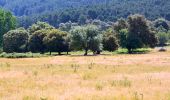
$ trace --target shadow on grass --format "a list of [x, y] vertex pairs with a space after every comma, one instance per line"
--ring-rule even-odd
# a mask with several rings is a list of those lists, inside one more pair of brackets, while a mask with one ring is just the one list
[[[0, 58], [34, 58], [47, 57], [62, 56], [77, 57], [82, 57], [82, 56], [86, 57], [90, 57], [95, 56], [93, 57], [98, 56], [110, 56], [118, 54], [129, 54], [127, 49], [120, 49], [114, 52], [109, 52], [105, 51], [100, 53], [102, 54], [99, 54], [93, 55], [90, 51], [89, 54], [85, 56], [83, 55], [84, 53], [83, 51], [73, 52], [68, 53], [70, 54], [64, 53], [63, 53], [59, 55], [57, 54], [59, 53], [55, 53], [55, 52], [50, 55], [49, 53], [42, 54], [38, 53], [33, 53], [29, 52], [25, 53], [4, 53], [4, 52], [0, 54]], [[134, 51], [130, 54], [146, 54], [150, 52], [152, 50], [147, 48], [141, 48], [143, 49], [139, 49], [133, 50]]]
[[[146, 54], [150, 52], [152, 50], [148, 48], [140, 48], [142, 49], [137, 49], [132, 51], [132, 53], [129, 53], [132, 54]], [[115, 50], [115, 54], [129, 54], [128, 52], [128, 50], [126, 49], [120, 49], [116, 51]]]

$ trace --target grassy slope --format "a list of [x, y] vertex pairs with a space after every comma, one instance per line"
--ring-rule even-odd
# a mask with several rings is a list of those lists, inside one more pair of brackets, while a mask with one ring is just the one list
[[66, 100], [85, 100], [89, 99], [98, 100], [136, 100], [153, 100], [169, 100], [170, 98], [170, 51], [163, 53], [159, 53], [154, 51], [148, 54], [130, 55], [126, 54], [118, 55], [113, 55], [91, 56], [86, 57], [80, 56], [60, 56], [52, 57], [34, 58], [16, 59], [12, 59], [0, 58], [0, 99], [11, 100], [47, 100]]

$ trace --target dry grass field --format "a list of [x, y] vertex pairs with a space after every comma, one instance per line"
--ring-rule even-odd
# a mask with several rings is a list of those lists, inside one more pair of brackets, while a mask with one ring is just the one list
[[147, 54], [135, 54], [131, 55], [125, 54], [103, 55], [99, 56], [86, 56], [88, 57], [80, 56], [60, 56], [52, 57], [32, 58], [12, 59], [0, 58], [0, 100], [170, 100], [170, 51], [166, 52], [159, 52], [153, 51]]

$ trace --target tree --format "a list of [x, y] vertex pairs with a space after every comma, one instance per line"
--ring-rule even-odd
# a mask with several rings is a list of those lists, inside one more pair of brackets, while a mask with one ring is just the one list
[[112, 28], [110, 27], [112, 26], [107, 23], [100, 20], [93, 20], [91, 23], [99, 28], [100, 31], [104, 31], [110, 28]]
[[60, 17], [60, 21], [61, 23], [65, 23], [69, 21], [70, 21], [71, 18], [69, 14], [65, 12], [63, 12], [61, 13], [59, 19]]
[[119, 33], [120, 30], [123, 29], [127, 29], [128, 28], [128, 24], [126, 20], [122, 18], [118, 20], [114, 25], [114, 30]]
[[51, 52], [58, 52], [59, 56], [61, 53], [62, 52], [66, 52], [64, 51], [68, 52], [69, 47], [67, 42], [66, 39], [67, 33], [61, 31], [56, 29], [52, 29], [54, 30], [50, 30], [48, 34], [44, 37], [43, 41], [47, 48], [47, 49], [50, 53], [51, 56]]
[[88, 17], [91, 19], [96, 19], [98, 15], [97, 16], [97, 12], [93, 10], [89, 10], [88, 13]]
[[81, 16], [79, 17], [78, 22], [80, 25], [84, 25], [86, 23], [87, 17], [83, 15], [79, 15]]
[[54, 29], [54, 27], [45, 22], [36, 22], [38, 23], [34, 24], [28, 28], [28, 30], [31, 34], [39, 30], [43, 30], [41, 29], [47, 30]]
[[39, 30], [31, 34], [31, 35], [29, 39], [29, 50], [32, 52], [39, 52], [44, 53], [46, 49], [46, 47], [43, 42], [44, 37], [48, 34], [49, 30], [41, 29], [43, 30]]
[[129, 28], [128, 29], [129, 31], [127, 37], [127, 43], [126, 48], [128, 49], [129, 53], [132, 53], [132, 50], [135, 49], [145, 47], [154, 47], [157, 43], [158, 42], [154, 32], [150, 31], [148, 24], [147, 26], [147, 21], [144, 16], [140, 15], [132, 15], [128, 17]]
[[103, 40], [103, 44], [104, 50], [113, 51], [117, 50], [119, 46], [118, 43], [118, 41], [115, 35], [112, 30], [108, 30], [104, 33]]
[[88, 50], [92, 50], [95, 55], [95, 52], [103, 50], [102, 49], [102, 36], [101, 34], [95, 26], [89, 25], [87, 26], [82, 27], [78, 26], [80, 27], [75, 27], [75, 28], [71, 30], [71, 46], [75, 49], [80, 50], [84, 49], [85, 50], [85, 54], [83, 55], [87, 55], [88, 54]]
[[157, 34], [159, 42], [160, 47], [161, 46], [165, 46], [169, 39], [168, 37], [168, 33], [162, 32], [158, 32]]
[[4, 34], [3, 39], [3, 51], [8, 53], [17, 52], [26, 52], [27, 50], [28, 36], [29, 33], [24, 29], [23, 28], [19, 28], [19, 29], [9, 31], [8, 33]]
[[121, 29], [120, 31], [119, 29], [118, 38], [120, 47], [125, 48], [126, 48], [127, 42], [128, 29]]
[[167, 33], [168, 37], [168, 41], [170, 44], [170, 29]]
[[169, 27], [168, 21], [163, 18], [159, 18], [158, 20], [157, 18], [154, 22], [154, 26], [157, 28], [162, 27], [167, 30], [169, 30], [170, 26]]
[[11, 14], [12, 13], [8, 11], [4, 11], [4, 10], [0, 8], [0, 48], [2, 45], [3, 40], [2, 42], [3, 38], [3, 35], [9, 31], [10, 30], [15, 29], [16, 25], [16, 18]]
[[72, 27], [78, 26], [78, 24], [77, 23], [73, 23], [70, 21], [65, 23], [60, 23], [59, 28], [60, 30], [68, 32], [70, 31]]

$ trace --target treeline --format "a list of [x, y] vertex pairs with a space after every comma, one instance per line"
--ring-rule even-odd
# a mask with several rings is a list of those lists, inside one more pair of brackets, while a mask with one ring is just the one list
[[[36, 14], [38, 13], [39, 14], [46, 12], [58, 11], [60, 10], [74, 8], [86, 6], [93, 5], [101, 4], [105, 2], [102, 0], [61, 0], [63, 1], [59, 0], [49, 0], [51, 1], [47, 0], [0, 0], [0, 6], [2, 6], [4, 8], [8, 9], [13, 12], [16, 16], [20, 16], [27, 15], [25, 16]], [[111, 2], [115, 0], [105, 0]]]
[[[54, 8], [54, 9], [49, 9], [43, 6], [42, 9], [38, 9], [31, 6], [25, 8], [26, 11], [24, 12], [23, 13], [24, 16], [18, 17], [18, 21], [20, 26], [27, 28], [32, 24], [38, 21], [48, 22], [49, 24], [54, 26], [54, 27], [58, 28], [60, 23], [64, 23], [70, 21], [75, 23], [79, 23], [79, 25], [86, 24], [87, 21], [96, 19], [99, 20], [106, 22], [110, 22], [116, 21], [120, 18], [127, 18], [130, 14], [134, 14], [139, 13], [137, 14], [145, 15], [146, 18], [153, 21], [154, 20], [158, 18], [163, 18], [167, 20], [170, 20], [170, 9], [169, 11], [170, 5], [170, 1], [168, 0], [119, 0], [79, 0], [79, 2], [74, 2], [77, 0], [64, 1], [66, 2], [59, 0], [62, 2], [58, 3], [53, 3], [57, 5], [63, 4], [64, 7], [61, 11], [60, 6], [56, 7], [56, 9], [55, 6], [50, 6], [50, 8]], [[67, 7], [66, 4], [70, 5], [70, 1], [71, 3], [72, 1], [71, 6]], [[25, 12], [28, 11], [32, 12], [28, 14], [25, 13]], [[40, 5], [39, 7], [43, 5], [40, 3], [36, 3]], [[48, 4], [49, 3], [45, 4], [48, 5]], [[41, 2], [44, 3], [46, 2]], [[20, 9], [23, 10], [25, 9]], [[49, 10], [44, 10], [47, 9]]]
[[49, 24], [55, 26], [57, 29], [60, 23], [64, 23], [69, 21], [74, 22], [81, 24], [86, 24], [85, 22], [92, 19], [97, 19], [106, 22], [112, 21], [110, 22], [116, 21], [120, 18], [126, 18], [131, 14], [136, 14], [136, 13], [140, 14], [145, 15], [147, 19], [152, 20], [154, 20], [158, 18], [163, 18], [167, 20], [170, 20], [170, 1], [168, 0], [49, 0], [0, 0], [0, 7], [2, 7], [11, 11], [18, 19], [19, 26], [27, 28], [34, 23], [38, 21], [48, 22]]
[[158, 45], [164, 46], [168, 42], [170, 38], [170, 34], [169, 29], [170, 29], [168, 20], [162, 19], [158, 19], [152, 22], [148, 20], [143, 16], [142, 15], [134, 14], [136, 15], [132, 15], [128, 16], [127, 20], [123, 19], [120, 19], [115, 23], [108, 24], [99, 20], [92, 20], [85, 25], [80, 25], [76, 23], [69, 22], [63, 23], [61, 23], [59, 28], [57, 29], [49, 24], [45, 22], [38, 22], [29, 27], [28, 29], [20, 28], [14, 30], [10, 30], [10, 31], [3, 35], [3, 51], [9, 53], [17, 52], [21, 53], [28, 52], [38, 52], [42, 53], [49, 52], [58, 52], [58, 54], [62, 54], [60, 53], [65, 52], [80, 50], [84, 50], [85, 51], [84, 55], [88, 55], [88, 51], [92, 51], [95, 54], [99, 54], [104, 50], [111, 51], [111, 52], [116, 50], [120, 47], [123, 48], [127, 48], [129, 53], [133, 53], [134, 50], [140, 48], [153, 48]]

